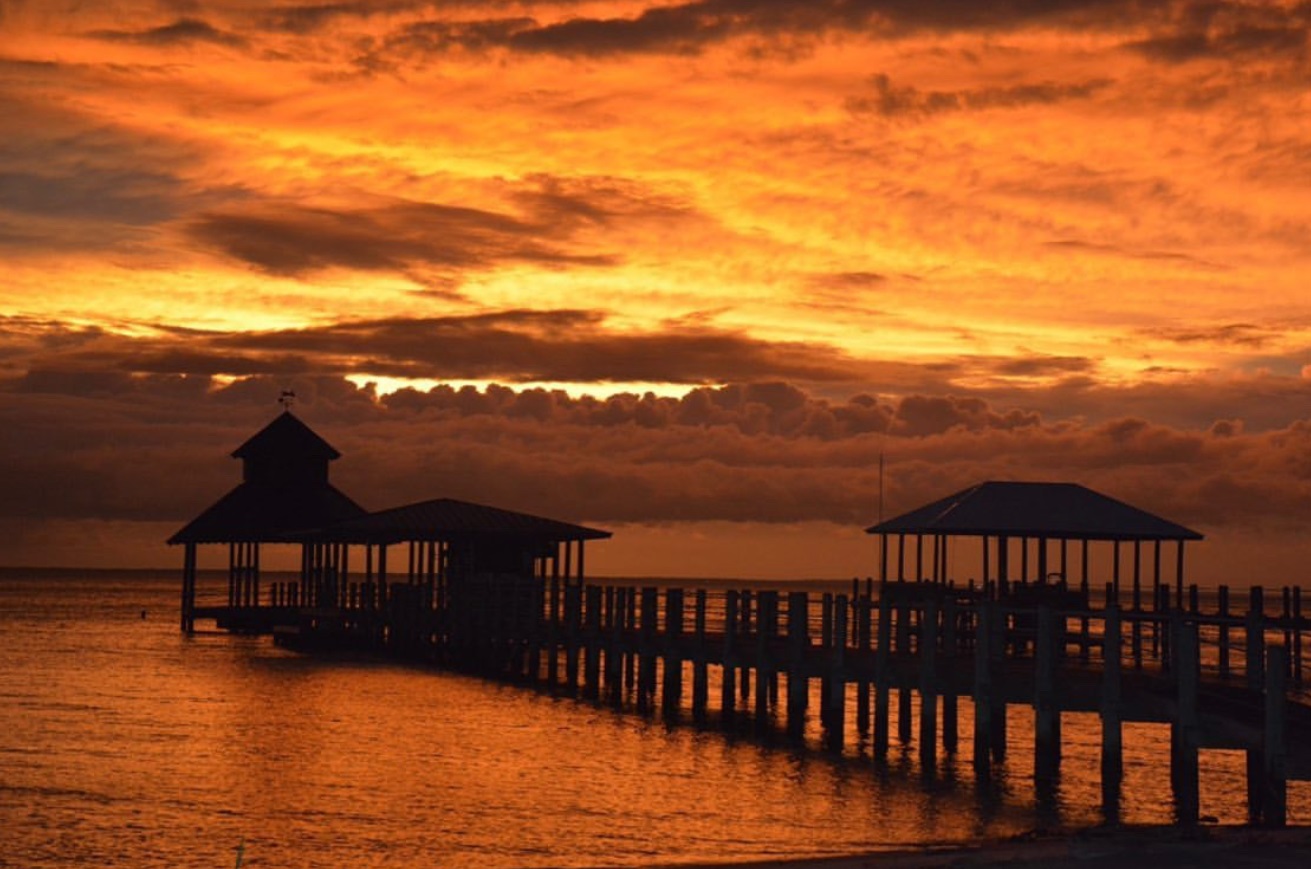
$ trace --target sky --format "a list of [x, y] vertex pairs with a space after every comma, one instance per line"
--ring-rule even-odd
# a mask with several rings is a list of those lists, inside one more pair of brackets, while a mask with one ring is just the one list
[[1077, 481], [1205, 533], [1189, 568], [1201, 582], [1301, 582], [1311, 555], [1311, 135], [1311, 3], [1214, 0], [699, 0], [695, 2], [352, 2], [0, 0], [0, 564], [169, 567], [182, 557], [162, 541], [240, 479], [229, 452], [276, 414], [282, 389], [296, 390], [295, 413], [343, 452], [332, 479], [371, 510], [436, 496], [461, 498], [587, 523], [616, 533], [588, 553], [591, 573], [776, 577], [867, 575], [876, 568], [870, 523], [987, 479]]

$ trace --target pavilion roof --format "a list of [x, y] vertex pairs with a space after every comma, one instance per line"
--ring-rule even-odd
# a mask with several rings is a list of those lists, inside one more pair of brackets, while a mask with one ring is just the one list
[[1062, 483], [987, 481], [865, 529], [870, 534], [931, 534], [953, 536], [1007, 536], [1081, 540], [1201, 540], [1200, 533], [1078, 484]]
[[268, 456], [278, 457], [291, 456], [322, 459], [329, 461], [339, 458], [341, 454], [325, 440], [289, 411], [281, 413], [261, 430], [249, 438], [230, 455], [234, 458], [245, 459]]
[[308, 530], [365, 515], [367, 511], [330, 484], [296, 487], [271, 486], [246, 482], [233, 489], [171, 537], [167, 543], [285, 542], [302, 538]]
[[350, 543], [388, 543], [423, 540], [459, 540], [477, 538], [506, 538], [544, 542], [611, 538], [611, 533], [574, 524], [455, 499], [440, 498], [410, 504], [344, 520], [320, 529], [321, 538]]

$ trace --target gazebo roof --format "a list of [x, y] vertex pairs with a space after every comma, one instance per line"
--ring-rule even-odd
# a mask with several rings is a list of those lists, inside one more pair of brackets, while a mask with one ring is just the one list
[[330, 461], [339, 458], [341, 454], [320, 436], [289, 411], [285, 411], [258, 432], [249, 438], [230, 455], [234, 458], [247, 459], [261, 457], [283, 457], [288, 456], [320, 459]]
[[1011, 482], [988, 481], [865, 529], [870, 534], [930, 534], [954, 536], [1006, 536], [1077, 540], [1201, 540], [1202, 534], [1080, 485], [1071, 483]]
[[261, 542], [286, 541], [302, 537], [305, 531], [368, 514], [365, 510], [343, 493], [327, 483], [309, 487], [277, 487], [246, 482], [234, 488], [169, 539], [168, 544], [192, 543]]
[[476, 538], [508, 538], [546, 542], [611, 538], [609, 532], [560, 521], [459, 500], [441, 498], [414, 503], [348, 519], [320, 529], [320, 536], [330, 540], [352, 543], [388, 543], [423, 540], [462, 540]]

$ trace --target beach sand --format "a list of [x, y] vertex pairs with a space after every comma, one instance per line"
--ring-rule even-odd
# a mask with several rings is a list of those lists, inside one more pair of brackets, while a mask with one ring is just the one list
[[681, 866], [677, 869], [980, 869], [984, 867], [1014, 867], [1018, 869], [1056, 869], [1063, 866], [1084, 869], [1229, 869], [1311, 869], [1311, 828], [1304, 827], [1281, 830], [1261, 830], [1244, 827], [1203, 827], [1192, 831], [1169, 827], [1096, 829], [1061, 835], [1036, 834], [966, 846], [926, 847], [831, 858]]

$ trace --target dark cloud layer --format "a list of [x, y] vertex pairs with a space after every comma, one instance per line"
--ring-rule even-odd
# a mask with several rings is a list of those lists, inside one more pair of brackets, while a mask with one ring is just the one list
[[235, 47], [243, 47], [247, 44], [245, 39], [235, 34], [223, 31], [202, 20], [191, 18], [181, 18], [169, 24], [140, 30], [99, 30], [88, 34], [94, 38], [112, 41], [129, 42], [162, 47], [199, 43], [210, 43]]
[[872, 95], [848, 98], [846, 108], [856, 114], [870, 113], [892, 118], [903, 116], [919, 117], [946, 112], [1015, 108], [1032, 105], [1047, 105], [1072, 100], [1087, 99], [1110, 84], [1110, 79], [1101, 78], [1072, 84], [1045, 82], [957, 91], [922, 90], [909, 86], [896, 86], [886, 74], [878, 74], [871, 79]]
[[299, 275], [327, 267], [403, 271], [415, 263], [459, 269], [505, 262], [529, 262], [548, 265], [596, 265], [614, 262], [613, 256], [577, 255], [539, 241], [540, 235], [553, 233], [550, 227], [530, 224], [506, 214], [471, 208], [412, 202], [402, 202], [371, 208], [339, 209], [307, 207], [291, 203], [247, 209], [212, 212], [197, 217], [187, 228], [192, 238], [272, 274]]
[[1251, 433], [1229, 420], [1205, 430], [1184, 430], [1125, 415], [1096, 424], [1045, 420], [1030, 410], [997, 407], [975, 398], [919, 395], [887, 400], [865, 395], [832, 402], [782, 382], [695, 389], [680, 397], [623, 395], [602, 399], [509, 388], [406, 390], [382, 398], [335, 378], [247, 378], [222, 387], [205, 378], [35, 372], [16, 385], [25, 390], [22, 403], [0, 400], [0, 449], [7, 458], [0, 494], [0, 520], [67, 521], [91, 518], [180, 524], [236, 482], [237, 471], [225, 455], [277, 412], [276, 397], [290, 383], [299, 395], [297, 412], [347, 455], [334, 469], [334, 479], [368, 506], [379, 507], [427, 497], [458, 497], [604, 524], [708, 521], [769, 522], [826, 521], [854, 527], [870, 521], [880, 455], [886, 459], [888, 510], [907, 509], [985, 478], [1076, 480], [1184, 522], [1237, 535], [1247, 528], [1294, 529], [1311, 520], [1311, 422], [1300, 420], [1276, 430]]
[[451, 317], [359, 321], [306, 329], [232, 333], [180, 330], [131, 339], [96, 329], [16, 322], [9, 325], [15, 336], [42, 343], [41, 351], [29, 348], [25, 355], [35, 370], [113, 370], [129, 373], [222, 375], [329, 373], [359, 373], [416, 378], [527, 381], [706, 383], [724, 380], [786, 378], [814, 381], [852, 380], [862, 371], [855, 359], [824, 345], [765, 341], [740, 333], [700, 326], [672, 326], [662, 331], [621, 332], [608, 327], [602, 313], [582, 310], [519, 310]]
[[[1269, 51], [1288, 53], [1303, 51], [1308, 13], [1304, 8], [1206, 0], [1155, 3], [1141, 0], [1013, 0], [991, 3], [955, 0], [819, 0], [800, 4], [789, 0], [700, 0], [666, 5], [651, 4], [627, 16], [603, 17], [574, 16], [545, 24], [528, 14], [498, 17], [499, 5], [471, 3], [442, 18], [407, 22], [373, 48], [364, 66], [384, 67], [393, 56], [436, 56], [454, 51], [480, 52], [495, 49], [576, 57], [601, 57], [626, 54], [692, 54], [731, 39], [804, 40], [831, 33], [873, 34], [895, 36], [927, 32], [1004, 32], [1028, 26], [1062, 25], [1080, 28], [1150, 27], [1155, 34], [1127, 46], [1154, 59], [1177, 62], [1201, 56], [1231, 56]], [[284, 10], [264, 19], [266, 26], [303, 33], [345, 16], [369, 14], [361, 4], [343, 3]], [[1045, 96], [998, 93], [994, 98], [1005, 101]]]
[[527, 52], [593, 57], [635, 53], [694, 53], [730, 38], [753, 37], [799, 39], [834, 31], [894, 33], [915, 31], [1002, 30], [1028, 24], [1075, 18], [1082, 20], [1096, 16], [1102, 23], [1123, 18], [1143, 6], [1130, 0], [1016, 0], [1002, 3], [977, 3], [970, 0], [818, 0], [801, 4], [785, 0], [703, 0], [691, 3], [649, 6], [631, 17], [575, 17], [545, 25], [528, 16], [411, 23], [392, 35], [387, 44], [389, 50], [421, 54], [436, 54], [458, 49], [476, 51], [498, 48]]

